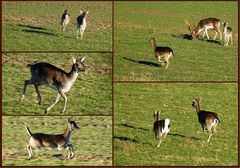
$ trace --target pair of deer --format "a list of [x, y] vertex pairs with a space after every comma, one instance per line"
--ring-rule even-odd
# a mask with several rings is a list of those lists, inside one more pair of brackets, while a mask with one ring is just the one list
[[[205, 36], [206, 35], [209, 40], [209, 37], [207, 31], [208, 29], [212, 29], [215, 30], [216, 33], [214, 39], [215, 41], [218, 32], [220, 35], [220, 41], [222, 38], [222, 34], [220, 28], [220, 20], [216, 18], [209, 18], [200, 20], [197, 26], [193, 25], [188, 24], [190, 23], [185, 19], [185, 23], [188, 25], [188, 29], [189, 29], [191, 33], [192, 39], [195, 39], [202, 31], [203, 33], [203, 39]], [[150, 38], [150, 42], [152, 46], [154, 49], [155, 56], [157, 60], [161, 63], [166, 63], [166, 65], [165, 69], [167, 69], [169, 65], [169, 60], [172, 56], [173, 59], [174, 54], [172, 49], [168, 47], [161, 47], [156, 45], [156, 41], [155, 38]], [[224, 28], [223, 32], [224, 38], [224, 46], [228, 46], [229, 40], [231, 40], [231, 44], [233, 44], [232, 39], [232, 28], [227, 26], [228, 23], [224, 23]], [[161, 61], [161, 58], [164, 58], [164, 61]]]
[[[87, 25], [86, 18], [87, 15], [89, 11], [83, 12], [80, 10], [80, 14], [77, 18], [76, 20], [77, 22], [77, 34], [76, 38], [78, 39], [79, 34], [80, 32], [80, 37], [82, 41], [83, 35]], [[70, 15], [67, 10], [64, 10], [64, 12], [61, 17], [60, 25], [62, 26], [62, 31], [65, 31], [66, 26], [69, 24], [70, 20]]]
[[[211, 137], [216, 130], [217, 125], [220, 123], [220, 120], [217, 113], [203, 110], [200, 109], [200, 98], [193, 99], [192, 106], [196, 108], [196, 111], [198, 115], [198, 120], [202, 127], [203, 131], [207, 131], [209, 135], [208, 138], [207, 142], [209, 142]], [[160, 113], [159, 111], [155, 111], [154, 114], [154, 119], [153, 130], [155, 134], [156, 139], [159, 139], [159, 145], [158, 143], [157, 147], [160, 147], [161, 144], [170, 130], [170, 120], [168, 119], [160, 120]]]

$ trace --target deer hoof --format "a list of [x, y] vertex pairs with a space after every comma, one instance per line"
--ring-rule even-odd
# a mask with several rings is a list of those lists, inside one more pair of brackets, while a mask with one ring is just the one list
[[22, 95], [19, 100], [20, 103], [25, 97], [26, 96]]

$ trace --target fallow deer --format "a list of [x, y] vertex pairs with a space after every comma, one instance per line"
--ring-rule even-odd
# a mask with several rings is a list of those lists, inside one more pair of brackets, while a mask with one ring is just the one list
[[36, 133], [32, 133], [29, 128], [25, 126], [27, 133], [30, 138], [27, 148], [29, 156], [28, 158], [29, 160], [33, 157], [33, 153], [32, 149], [35, 148], [39, 148], [43, 147], [49, 149], [56, 149], [60, 150], [67, 149], [68, 153], [67, 159], [71, 159], [73, 158], [75, 154], [74, 151], [73, 146], [70, 142], [70, 138], [73, 131], [75, 130], [79, 130], [79, 128], [74, 119], [68, 118], [68, 121], [67, 126], [63, 134], [54, 134]]
[[50, 87], [54, 89], [58, 92], [55, 100], [50, 106], [46, 108], [45, 113], [46, 113], [58, 102], [60, 97], [62, 96], [64, 100], [64, 106], [62, 110], [63, 113], [66, 109], [67, 100], [67, 96], [64, 93], [68, 92], [73, 85], [77, 78], [80, 71], [84, 71], [86, 70], [86, 66], [84, 62], [85, 57], [82, 58], [78, 60], [74, 58], [72, 58], [72, 62], [73, 62], [71, 71], [68, 73], [63, 70], [48, 63], [42, 62], [41, 62], [34, 64], [28, 64], [28, 67], [30, 67], [31, 77], [29, 80], [25, 80], [23, 87], [22, 95], [19, 101], [22, 101], [25, 97], [26, 88], [29, 84], [34, 85], [37, 95], [38, 95], [39, 105], [41, 104], [42, 100], [38, 87], [43, 84], [45, 84]]
[[224, 46], [228, 46], [229, 41], [231, 38], [231, 45], [233, 45], [232, 36], [232, 28], [231, 27], [227, 27], [228, 23], [226, 22], [227, 23], [223, 23], [224, 27], [223, 33], [224, 41]]
[[77, 18], [77, 34], [76, 38], [78, 39], [79, 34], [80, 32], [80, 37], [82, 41], [83, 35], [87, 25], [86, 18], [88, 14], [89, 11], [84, 12], [80, 11], [80, 14]]
[[64, 10], [64, 12], [61, 17], [60, 25], [62, 26], [62, 31], [65, 31], [65, 27], [69, 24], [70, 20], [70, 16], [67, 10]]
[[217, 113], [203, 110], [200, 109], [200, 100], [202, 99], [198, 98], [195, 98], [192, 103], [192, 106], [196, 108], [196, 111], [198, 116], [198, 120], [202, 127], [203, 131], [207, 131], [209, 134], [209, 136], [207, 142], [209, 142], [211, 137], [216, 130], [217, 125], [220, 123], [220, 120]]
[[155, 111], [154, 114], [154, 120], [153, 129], [155, 136], [155, 138], [159, 140], [159, 145], [158, 143], [157, 147], [161, 147], [160, 146], [162, 142], [166, 137], [166, 136], [170, 130], [170, 120], [168, 119], [160, 120], [160, 111]]
[[216, 39], [217, 35], [218, 32], [220, 35], [220, 41], [222, 38], [222, 33], [220, 27], [221, 24], [219, 19], [215, 18], [208, 18], [204, 19], [200, 20], [200, 21], [197, 26], [192, 32], [192, 39], [195, 39], [202, 31], [203, 33], [203, 37], [204, 39], [206, 33], [207, 39], [209, 39], [209, 36], [207, 30], [209, 29], [213, 29], [215, 32], [214, 40]]
[[184, 21], [187, 26], [188, 26], [188, 31], [189, 29], [191, 36], [194, 30], [195, 30], [197, 26], [194, 24], [190, 24], [186, 18]]
[[[156, 41], [155, 38], [150, 38], [150, 42], [152, 46], [154, 49], [156, 59], [161, 63], [166, 63], [166, 65], [165, 69], [167, 69], [169, 65], [169, 59], [174, 56], [173, 50], [171, 48], [167, 47], [161, 47], [156, 45]], [[164, 58], [164, 62], [162, 61], [161, 60], [162, 56]]]

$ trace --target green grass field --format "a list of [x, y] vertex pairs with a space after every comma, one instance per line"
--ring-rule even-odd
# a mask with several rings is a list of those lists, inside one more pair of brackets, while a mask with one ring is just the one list
[[26, 146], [29, 141], [29, 138], [24, 127], [24, 126], [28, 126], [32, 133], [38, 133], [43, 132], [49, 134], [59, 134], [63, 133], [67, 125], [67, 117], [3, 117], [2, 140], [2, 156], [3, 166], [70, 166], [107, 165], [112, 165], [112, 121], [111, 117], [75, 117], [80, 130], [75, 132], [71, 135], [71, 144], [73, 145], [75, 152], [75, 157], [71, 160], [66, 160], [67, 154], [67, 150], [57, 151], [59, 150], [49, 150], [42, 148], [39, 150], [33, 150], [33, 157], [29, 162], [28, 158], [28, 154]]
[[[238, 27], [237, 16], [237, 2], [214, 2], [115, 2], [115, 16], [114, 20], [115, 28], [114, 32], [115, 46], [115, 80], [128, 81], [174, 80], [177, 81], [190, 80], [197, 81], [195, 80], [209, 81], [213, 80], [218, 81], [220, 80], [237, 81], [237, 34]], [[203, 41], [201, 35], [198, 40], [190, 40], [184, 39], [182, 35], [189, 33], [183, 19], [187, 18], [190, 23], [197, 25], [201, 18], [215, 17], [220, 18], [222, 22], [227, 21], [233, 29], [233, 46], [224, 47], [219, 40], [210, 42], [205, 38]], [[150, 37], [155, 37], [158, 46], [167, 46], [173, 49], [175, 56], [170, 62], [169, 68], [165, 71], [165, 67], [161, 67], [155, 58], [153, 49], [149, 42]], [[211, 40], [215, 32], [208, 30]]]
[[[112, 2], [66, 2], [68, 1], [60, 2], [37, 2], [3, 2], [3, 39], [2, 37], [4, 51], [32, 51], [34, 50], [55, 51], [112, 51]], [[89, 14], [87, 18], [87, 27], [84, 34], [83, 40], [76, 39], [76, 19], [80, 10], [85, 11], [89, 10]], [[65, 9], [69, 10], [71, 20], [64, 33], [61, 31], [60, 22], [60, 17]]]
[[[112, 54], [90, 54], [83, 53], [79, 54], [4, 54], [2, 60], [2, 77], [3, 93], [2, 97], [3, 113], [5, 115], [44, 115], [45, 108], [49, 106], [56, 98], [57, 92], [53, 89], [44, 85], [40, 87], [40, 92], [43, 100], [42, 105], [38, 105], [37, 95], [33, 85], [28, 85], [25, 98], [20, 104], [19, 99], [22, 93], [22, 89], [24, 81], [30, 79], [30, 71], [26, 64], [33, 63], [34, 61], [43, 62], [47, 62], [65, 70], [67, 72], [71, 71], [72, 61], [71, 57], [79, 58], [84, 56], [86, 57], [85, 62], [88, 67], [87, 72], [88, 73], [80, 72], [78, 77], [71, 89], [67, 94], [68, 100], [65, 115], [112, 115]], [[63, 98], [60, 98], [60, 101], [49, 111], [49, 115], [59, 115], [64, 103]]]
[[[237, 108], [238, 104], [237, 95], [237, 84], [173, 84], [115, 84], [115, 95], [114, 120], [115, 124], [114, 131], [114, 165], [143, 165], [148, 166], [152, 165], [171, 166], [237, 166], [238, 154], [238, 117]], [[221, 121], [217, 128], [217, 132], [212, 136], [211, 141], [207, 143], [208, 134], [202, 130], [197, 118], [196, 110], [191, 106], [192, 100], [199, 96], [202, 98], [201, 109], [217, 112]], [[152, 129], [153, 121], [153, 113], [157, 110], [162, 110], [160, 118], [169, 118], [171, 121], [171, 130], [159, 148], [157, 148], [158, 142], [153, 135]]]

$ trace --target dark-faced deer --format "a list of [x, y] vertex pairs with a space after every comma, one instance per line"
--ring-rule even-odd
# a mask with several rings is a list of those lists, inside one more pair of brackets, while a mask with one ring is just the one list
[[[157, 60], [161, 63], [166, 63], [166, 65], [165, 69], [167, 69], [169, 65], [169, 59], [174, 56], [173, 51], [171, 48], [167, 47], [161, 47], [156, 45], [156, 41], [155, 38], [150, 38], [150, 42], [152, 46], [154, 49], [155, 56]], [[161, 58], [164, 58], [164, 61], [161, 61]]]
[[25, 126], [27, 133], [28, 134], [30, 138], [27, 148], [29, 156], [28, 158], [29, 160], [33, 157], [33, 153], [32, 149], [35, 148], [39, 148], [44, 147], [48, 149], [56, 149], [61, 150], [66, 149], [68, 150], [68, 154], [67, 159], [71, 159], [75, 156], [73, 146], [70, 142], [71, 133], [75, 130], [79, 130], [79, 128], [74, 119], [68, 118], [68, 121], [67, 126], [63, 134], [54, 134], [36, 133], [31, 133], [30, 129], [29, 128]]
[[79, 34], [80, 32], [80, 36], [81, 40], [82, 40], [84, 32], [86, 28], [87, 24], [86, 20], [86, 16], [87, 16], [89, 11], [84, 12], [80, 11], [80, 14], [77, 18], [77, 34], [76, 38], [78, 39]]
[[70, 20], [70, 16], [67, 10], [64, 10], [64, 12], [61, 17], [60, 25], [62, 26], [62, 31], [65, 31], [65, 27], [69, 24]]
[[67, 99], [67, 95], [66, 97], [65, 93], [68, 92], [73, 85], [76, 80], [78, 76], [79, 71], [85, 71], [86, 67], [84, 63], [84, 58], [77, 60], [73, 58], [72, 59], [73, 62], [71, 71], [68, 73], [63, 70], [52, 65], [51, 64], [42, 62], [34, 64], [28, 64], [28, 67], [30, 67], [31, 77], [31, 79], [27, 80], [25, 80], [23, 87], [22, 95], [19, 101], [22, 101], [25, 97], [26, 87], [29, 85], [34, 85], [36, 92], [38, 96], [39, 104], [41, 104], [42, 100], [38, 87], [43, 84], [45, 84], [50, 87], [54, 89], [58, 92], [55, 100], [50, 106], [46, 108], [45, 113], [46, 113], [58, 102], [60, 97], [62, 96], [64, 100], [64, 106], [62, 110], [63, 113], [66, 109]]
[[214, 30], [215, 32], [214, 40], [216, 39], [217, 35], [218, 32], [220, 36], [220, 41], [222, 38], [222, 33], [220, 28], [221, 24], [219, 19], [215, 18], [206, 18], [208, 19], [204, 19], [200, 20], [200, 21], [197, 26], [192, 32], [192, 39], [195, 39], [202, 31], [203, 33], [203, 38], [204, 38], [206, 34], [208, 40], [209, 38], [209, 36], [207, 30], [210, 29]]
[[223, 33], [224, 41], [224, 46], [228, 46], [229, 40], [231, 40], [231, 45], [233, 45], [232, 36], [232, 28], [231, 27], [227, 27], [228, 23], [226, 22], [227, 23], [223, 23], [224, 27]]
[[157, 147], [161, 147], [160, 146], [162, 142], [166, 137], [166, 136], [170, 130], [170, 120], [168, 119], [160, 120], [160, 113], [159, 111], [155, 111], [153, 117], [154, 115], [154, 120], [153, 129], [155, 136], [155, 138], [159, 140], [159, 145], [158, 143]]
[[193, 100], [192, 105], [192, 106], [196, 108], [196, 111], [198, 116], [198, 120], [202, 127], [203, 131], [207, 131], [209, 134], [209, 136], [207, 142], [209, 142], [211, 137], [216, 130], [217, 125], [221, 122], [220, 121], [217, 113], [213, 112], [211, 112], [203, 110], [200, 109], [200, 101], [201, 99], [199, 98], [197, 98]]

